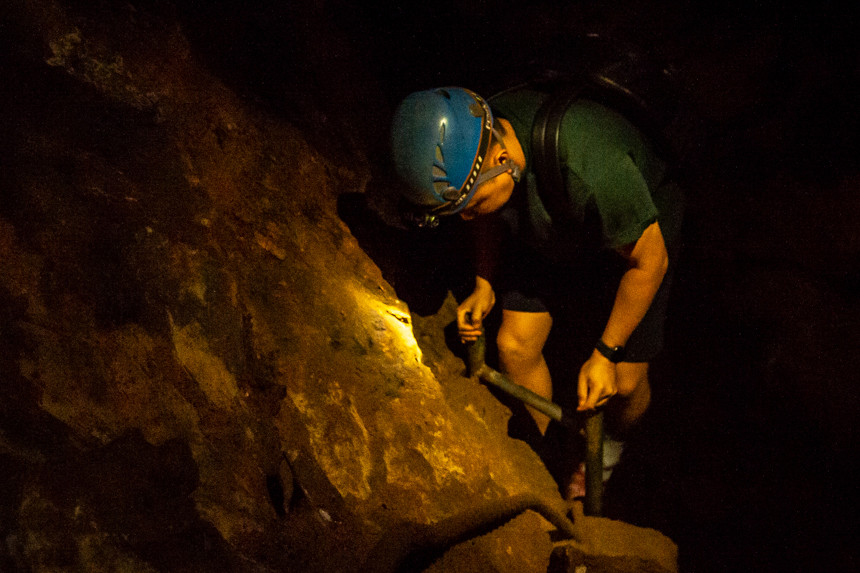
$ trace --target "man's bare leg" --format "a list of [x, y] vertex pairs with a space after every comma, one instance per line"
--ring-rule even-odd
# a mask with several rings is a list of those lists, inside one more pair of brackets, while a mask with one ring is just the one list
[[[552, 325], [552, 318], [548, 312], [525, 312], [504, 310], [502, 321], [497, 337], [500, 365], [505, 374], [515, 383], [525, 387], [550, 400], [552, 399], [552, 383], [550, 373], [542, 352]], [[541, 433], [545, 433], [551, 419], [544, 414], [527, 406]]]
[[643, 416], [650, 404], [651, 398], [651, 392], [648, 377], [648, 370], [649, 364], [645, 362], [622, 362], [617, 365], [617, 380], [618, 393], [607, 403], [607, 428], [609, 432], [620, 438], [627, 434]]

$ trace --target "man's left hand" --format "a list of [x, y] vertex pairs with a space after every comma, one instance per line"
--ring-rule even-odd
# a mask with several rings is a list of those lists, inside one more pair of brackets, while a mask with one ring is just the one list
[[591, 356], [583, 365], [579, 373], [578, 386], [578, 411], [590, 410], [603, 405], [606, 401], [617, 393], [617, 385], [616, 378], [617, 374], [616, 365], [595, 350]]

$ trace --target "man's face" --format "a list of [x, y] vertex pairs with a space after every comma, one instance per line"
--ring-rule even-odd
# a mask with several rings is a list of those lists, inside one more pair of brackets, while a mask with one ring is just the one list
[[[492, 213], [502, 208], [509, 200], [513, 192], [515, 184], [512, 173], [507, 171], [481, 183], [469, 203], [460, 213], [461, 219], [470, 220], [478, 216]], [[512, 125], [505, 119], [499, 117], [498, 121], [503, 128], [503, 145], [493, 146], [482, 169], [487, 170], [506, 163], [510, 160], [521, 170], [525, 168], [525, 157], [518, 139]]]
[[473, 219], [478, 216], [492, 213], [503, 207], [511, 197], [515, 184], [512, 175], [506, 172], [482, 183], [478, 188], [466, 207], [459, 213], [461, 218], [468, 221]]

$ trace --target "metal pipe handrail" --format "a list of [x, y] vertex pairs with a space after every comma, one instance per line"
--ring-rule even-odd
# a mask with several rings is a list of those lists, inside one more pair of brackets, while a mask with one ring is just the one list
[[[562, 407], [527, 388], [513, 382], [506, 376], [487, 365], [485, 361], [486, 343], [482, 334], [478, 339], [467, 344], [469, 376], [488, 383], [546, 415], [552, 420], [562, 423], [569, 423], [574, 418], [566, 417]], [[593, 411], [579, 414], [584, 418], [584, 426], [586, 441], [585, 473], [586, 491], [584, 502], [585, 515], [598, 516], [602, 513], [603, 481], [603, 412], [601, 408]]]

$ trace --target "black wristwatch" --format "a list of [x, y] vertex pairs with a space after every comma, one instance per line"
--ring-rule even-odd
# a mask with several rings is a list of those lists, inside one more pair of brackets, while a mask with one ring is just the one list
[[623, 361], [625, 354], [625, 348], [621, 346], [610, 347], [599, 338], [594, 347], [605, 357], [613, 363], [618, 363]]

